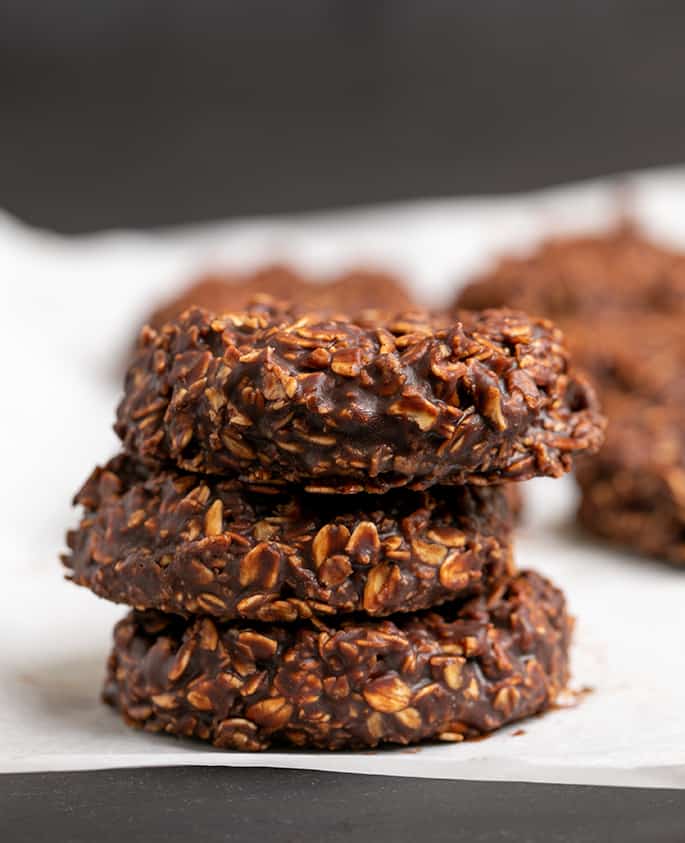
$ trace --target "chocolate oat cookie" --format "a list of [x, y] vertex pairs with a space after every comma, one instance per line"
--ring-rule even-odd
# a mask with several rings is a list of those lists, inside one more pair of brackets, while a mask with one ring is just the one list
[[685, 255], [652, 242], [632, 226], [622, 226], [602, 235], [558, 238], [547, 241], [532, 254], [525, 257], [512, 257], [502, 260], [495, 269], [466, 286], [457, 297], [456, 307], [476, 309], [507, 306], [556, 319], [592, 315], [599, 310], [624, 309], [670, 313], [675, 309], [682, 311], [685, 301]]
[[146, 330], [130, 368], [115, 427], [127, 450], [151, 462], [171, 461], [191, 472], [233, 474], [249, 484], [301, 483], [310, 492], [383, 492], [398, 485], [421, 489], [434, 484], [491, 483], [540, 475], [557, 476], [569, 469], [573, 455], [595, 451], [602, 438], [603, 420], [598, 411], [594, 392], [583, 377], [572, 372], [560, 332], [547, 322], [509, 311], [466, 312], [453, 319], [416, 312], [370, 324], [311, 315], [297, 317], [262, 310], [218, 317], [196, 308], [158, 331]]
[[477, 306], [509, 303], [555, 318], [565, 334], [574, 364], [585, 370], [599, 392], [610, 423], [607, 442], [596, 458], [579, 461], [577, 476], [583, 495], [578, 519], [593, 532], [648, 555], [662, 556], [678, 564], [685, 564], [683, 524], [685, 477], [685, 441], [680, 428], [685, 419], [685, 324], [683, 317], [685, 298], [685, 255], [654, 245], [632, 229], [625, 228], [601, 237], [569, 238], [547, 243], [528, 259], [505, 261], [489, 276], [467, 287], [458, 299], [459, 304]]
[[588, 374], [602, 396], [625, 395], [640, 396], [646, 405], [665, 402], [685, 401], [685, 320], [658, 312], [635, 312], [601, 311], [593, 315], [567, 320], [558, 320], [564, 331], [573, 361]]
[[281, 300], [288, 300], [303, 308], [329, 310], [357, 313], [366, 309], [387, 308], [390, 302], [395, 310], [410, 309], [414, 304], [405, 285], [397, 279], [385, 273], [360, 268], [351, 270], [327, 280], [317, 281], [302, 274], [287, 266], [277, 264], [264, 267], [250, 274], [243, 275], [224, 273], [208, 274], [192, 283], [176, 297], [149, 315], [148, 324], [155, 328], [161, 328], [166, 322], [176, 318], [190, 306], [199, 306], [215, 313], [242, 311], [258, 297], [265, 295]]
[[414, 611], [482, 591], [486, 581], [514, 572], [511, 548], [511, 516], [503, 487], [436, 487], [429, 493], [400, 489], [381, 496], [314, 496], [291, 489], [271, 495], [248, 492], [235, 480], [187, 474], [169, 468], [154, 474], [133, 459], [122, 456], [95, 470], [75, 500], [86, 508], [79, 528], [67, 535], [71, 553], [63, 558], [73, 581], [112, 601], [186, 615], [203, 613], [224, 620], [241, 617], [269, 621], [292, 621], [298, 617], [364, 610], [369, 616]]
[[685, 408], [680, 404], [647, 405], [639, 400], [620, 396], [609, 400], [610, 421], [606, 443], [596, 457], [578, 462], [577, 478], [583, 492], [579, 513], [581, 523], [598, 535], [642, 553], [663, 558], [677, 565], [685, 565]]
[[567, 663], [571, 624], [561, 592], [532, 571], [491, 585], [491, 592], [463, 603], [449, 603], [440, 610], [382, 620], [355, 618], [331, 626], [305, 621], [289, 625], [217, 625], [209, 617], [188, 621], [157, 613], [132, 613], [118, 624], [103, 697], [119, 709], [128, 723], [152, 731], [201, 738], [221, 748], [256, 751], [280, 744], [330, 749], [372, 747], [384, 742], [406, 744], [433, 738], [456, 742], [485, 733], [550, 707], [567, 680]]

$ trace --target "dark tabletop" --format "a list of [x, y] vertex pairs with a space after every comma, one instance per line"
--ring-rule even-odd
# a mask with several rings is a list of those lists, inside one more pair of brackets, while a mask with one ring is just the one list
[[685, 791], [434, 780], [247, 768], [178, 768], [0, 776], [0, 839], [5, 843], [45, 840], [75, 843], [185, 843], [189, 841], [247, 843], [306, 841], [333, 843], [386, 843], [512, 841], [531, 843], [676, 843], [685, 839]]
[[542, 0], [321, 0], [226, 2], [222, 0], [3, 0], [0, 7], [0, 204], [29, 221], [71, 232], [117, 225], [144, 226], [248, 214], [304, 210], [422, 196], [510, 191], [682, 160], [685, 148], [685, 5], [679, 0], [577, 0], [571, 4]]

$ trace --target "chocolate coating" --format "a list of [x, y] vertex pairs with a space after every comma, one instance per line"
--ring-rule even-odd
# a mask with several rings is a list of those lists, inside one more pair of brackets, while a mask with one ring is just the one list
[[115, 428], [128, 451], [150, 461], [170, 461], [191, 472], [233, 474], [249, 484], [301, 484], [310, 492], [383, 492], [398, 485], [421, 489], [434, 484], [493, 483], [539, 475], [557, 476], [569, 469], [574, 454], [593, 452], [601, 442], [603, 425], [592, 389], [582, 376], [572, 373], [560, 332], [547, 322], [509, 311], [466, 312], [453, 321], [417, 312], [371, 323], [260, 311], [219, 317], [195, 308], [159, 331], [147, 330], [128, 374]]
[[272, 496], [247, 491], [235, 480], [186, 474], [169, 468], [156, 474], [132, 459], [121, 455], [95, 470], [75, 499], [86, 508], [79, 528], [67, 534], [71, 553], [63, 558], [73, 581], [112, 601], [181, 614], [207, 614], [223, 620], [240, 617], [269, 621], [291, 621], [298, 617], [363, 610], [371, 616], [418, 610], [481, 591], [486, 581], [512, 572], [511, 515], [504, 487], [436, 487], [429, 493], [400, 489], [381, 496], [314, 496], [292, 489]]
[[117, 625], [104, 693], [105, 700], [120, 709], [127, 723], [153, 731], [205, 739], [219, 748], [256, 751], [280, 744], [329, 749], [373, 747], [385, 742], [404, 744], [435, 738], [454, 742], [486, 733], [549, 707], [565, 685], [571, 625], [562, 593], [533, 572], [491, 584], [491, 592], [464, 603], [448, 604], [440, 610], [382, 620], [354, 618], [329, 627], [309, 622], [276, 626], [216, 625], [209, 617], [188, 622], [168, 615], [132, 613]]
[[613, 542], [650, 556], [660, 557], [676, 565], [685, 565], [685, 408], [679, 404], [665, 405], [651, 405], [621, 396], [609, 400], [610, 421], [606, 443], [596, 457], [578, 462], [577, 478], [583, 493], [579, 513], [580, 522], [592, 532]]

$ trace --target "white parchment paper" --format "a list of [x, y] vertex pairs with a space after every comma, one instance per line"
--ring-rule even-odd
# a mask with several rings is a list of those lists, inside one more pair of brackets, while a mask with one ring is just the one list
[[306, 269], [328, 272], [359, 262], [398, 270], [407, 276], [417, 296], [434, 305], [450, 299], [457, 283], [504, 251], [525, 249], [550, 232], [600, 228], [626, 208], [654, 234], [685, 247], [685, 171], [673, 169], [519, 197], [428, 202], [305, 218], [239, 222], [148, 234], [116, 233], [69, 239], [30, 230], [0, 214], [0, 282], [2, 290], [0, 421], [0, 772], [181, 764], [269, 766], [439, 777], [685, 787], [685, 573], [593, 543], [571, 526], [575, 491], [571, 479], [527, 483], [528, 511], [516, 547], [520, 566], [538, 568], [564, 588], [578, 620], [573, 656], [574, 686], [591, 689], [578, 704], [517, 725], [482, 741], [360, 753], [271, 752], [257, 755], [213, 751], [203, 745], [129, 730], [98, 698], [113, 623], [126, 612], [64, 582], [57, 559], [65, 528], [77, 521], [69, 500], [96, 462], [102, 462], [118, 449], [111, 425], [121, 383], [122, 361], [135, 328], [149, 308], [199, 270], [220, 265], [243, 270], [265, 260], [288, 260]]

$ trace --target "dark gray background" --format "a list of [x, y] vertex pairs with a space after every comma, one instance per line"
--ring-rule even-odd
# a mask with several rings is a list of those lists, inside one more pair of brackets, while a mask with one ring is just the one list
[[31, 222], [72, 232], [116, 225], [145, 226], [247, 214], [303, 210], [420, 196], [509, 191], [683, 159], [685, 147], [685, 4], [676, 0], [577, 0], [573, 2], [492, 0], [244, 0], [0, 0], [0, 204]]
[[47, 840], [74, 843], [217, 843], [224, 840], [233, 843], [419, 843], [490, 843], [677, 843], [684, 840], [685, 791], [448, 781], [261, 769], [171, 768], [0, 777], [0, 838], [4, 843]]

